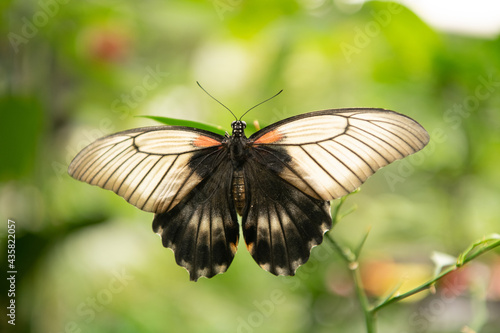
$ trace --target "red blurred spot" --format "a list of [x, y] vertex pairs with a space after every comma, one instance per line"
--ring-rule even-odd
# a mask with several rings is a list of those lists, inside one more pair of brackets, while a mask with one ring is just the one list
[[440, 294], [446, 295], [450, 297], [456, 297], [462, 294], [467, 290], [469, 285], [470, 277], [469, 267], [462, 267], [448, 274], [438, 281], [437, 285], [437, 289]]
[[497, 259], [493, 264], [491, 270], [491, 277], [490, 284], [487, 291], [487, 298], [493, 300], [500, 300], [500, 259]]
[[98, 59], [109, 62], [114, 62], [123, 59], [125, 55], [128, 48], [128, 41], [122, 35], [111, 32], [104, 32], [102, 35], [96, 36], [93, 41], [92, 50], [93, 56]]
[[79, 47], [84, 54], [94, 61], [109, 63], [118, 62], [124, 60], [127, 56], [131, 47], [131, 37], [126, 28], [117, 25], [113, 25], [111, 26], [95, 26], [87, 29], [82, 33]]

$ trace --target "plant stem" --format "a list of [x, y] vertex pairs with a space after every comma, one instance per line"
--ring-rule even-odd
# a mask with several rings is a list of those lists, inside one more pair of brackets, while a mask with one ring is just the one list
[[[456, 270], [477, 257], [497, 247], [500, 247], [500, 234], [493, 234], [473, 243], [464, 251], [459, 255], [455, 264], [442, 271], [429, 281], [403, 294], [395, 296], [391, 294], [377, 305], [371, 305], [364, 288], [360, 273], [358, 259], [362, 248], [367, 238], [368, 232], [364, 237], [359, 245], [354, 252], [349, 248], [340, 245], [331, 235], [331, 233], [326, 233], [325, 236], [330, 242], [346, 263], [351, 273], [355, 287], [356, 293], [364, 314], [367, 332], [372, 333], [376, 333], [376, 315], [379, 310], [389, 305], [432, 287], [440, 279]], [[334, 226], [342, 217], [338, 214], [347, 196], [345, 196], [340, 201], [338, 205], [332, 209], [332, 221]]]
[[358, 257], [360, 249], [355, 253], [348, 248], [342, 246], [332, 237], [330, 233], [326, 233], [326, 237], [337, 251], [346, 263], [351, 273], [354, 282], [356, 293], [364, 314], [367, 332], [372, 333], [376, 333], [376, 313], [383, 308], [391, 304], [411, 296], [422, 291], [430, 288], [440, 279], [458, 269], [467, 263], [473, 260], [477, 257], [497, 247], [500, 247], [500, 236], [494, 235], [490, 237], [474, 243], [467, 248], [464, 252], [460, 254], [456, 263], [444, 270], [427, 282], [403, 294], [395, 296], [389, 297], [377, 305], [373, 306], [371, 305], [364, 289], [359, 269]]
[[355, 283], [356, 293], [362, 307], [365, 318], [365, 322], [367, 330], [367, 333], [376, 333], [376, 313], [371, 311], [370, 307], [371, 307], [363, 286], [360, 274], [359, 267], [358, 263], [356, 263], [356, 268], [351, 268], [351, 272], [353, 279]]
[[499, 246], [500, 246], [500, 239], [490, 244], [482, 247], [474, 253], [470, 254], [477, 246], [484, 244], [481, 242], [475, 243], [468, 248], [459, 258], [462, 257], [462, 261], [455, 264], [444, 270], [439, 274], [432, 279], [416, 288], [413, 289], [403, 294], [391, 297], [379, 304], [373, 307], [370, 311], [373, 315], [378, 311], [383, 308], [391, 304], [406, 298], [429, 288], [439, 280], [445, 276], [451, 273], [459, 268], [463, 265], [469, 262], [479, 256]]
[[371, 308], [369, 301], [364, 289], [359, 269], [359, 264], [355, 255], [350, 249], [340, 246], [330, 234], [328, 233], [326, 237], [334, 247], [341, 256], [344, 261], [346, 262], [353, 279], [357, 296], [364, 313], [365, 320], [367, 331], [369, 333], [375, 333], [376, 331], [375, 312], [372, 312], [370, 308]]

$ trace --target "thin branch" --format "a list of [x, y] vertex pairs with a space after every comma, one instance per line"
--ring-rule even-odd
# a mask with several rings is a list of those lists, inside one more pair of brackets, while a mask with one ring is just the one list
[[[458, 257], [457, 263], [444, 270], [429, 281], [403, 294], [392, 297], [373, 307], [370, 312], [374, 314], [382, 308], [430, 288], [440, 279], [456, 270], [477, 257], [493, 249], [500, 246], [500, 238], [499, 240], [496, 234], [494, 237], [485, 239], [473, 244]], [[493, 240], [497, 240], [487, 245], [485, 245]], [[475, 250], [482, 245], [476, 252], [472, 253]]]
[[[367, 331], [369, 333], [375, 333], [376, 331], [375, 313], [371, 312], [371, 308], [370, 303], [364, 289], [359, 269], [358, 259], [355, 254], [348, 247], [343, 247], [339, 244], [336, 241], [331, 235], [331, 234], [327, 232], [326, 237], [341, 256], [346, 263], [348, 267], [354, 282], [356, 293], [364, 314]], [[363, 244], [366, 237], [362, 240], [362, 244]]]
[[[367, 233], [363, 238], [357, 248], [353, 252], [350, 248], [342, 246], [332, 237], [329, 231], [325, 236], [330, 242], [346, 263], [352, 276], [355, 287], [356, 293], [364, 314], [367, 332], [372, 333], [376, 333], [376, 315], [378, 311], [387, 306], [430, 288], [440, 279], [456, 270], [481, 255], [500, 246], [500, 234], [494, 234], [472, 244], [458, 256], [455, 264], [442, 271], [429, 281], [403, 294], [394, 296], [396, 289], [376, 305], [371, 305], [363, 285], [359, 269], [359, 264], [358, 260], [363, 246], [368, 236], [369, 229]], [[345, 214], [339, 213], [342, 206], [347, 196], [342, 198], [337, 206], [332, 209], [332, 221], [334, 226]]]

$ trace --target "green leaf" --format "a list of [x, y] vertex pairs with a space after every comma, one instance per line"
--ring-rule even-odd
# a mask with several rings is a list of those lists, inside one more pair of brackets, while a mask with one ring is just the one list
[[458, 256], [457, 262], [457, 266], [460, 267], [467, 262], [471, 260], [476, 256], [482, 253], [486, 249], [490, 247], [492, 248], [496, 247], [500, 245], [500, 234], [495, 233], [488, 236], [486, 236], [482, 239], [473, 243], [463, 252]]
[[0, 140], [0, 155], [2, 159], [0, 166], [0, 183], [11, 180], [33, 177], [36, 170], [36, 166], [42, 153], [41, 148], [41, 141], [43, 138], [44, 124], [46, 120], [44, 117], [46, 111], [38, 100], [34, 98], [19, 96], [4, 96], [0, 98], [0, 132], [2, 136], [2, 140]]
[[364, 236], [354, 251], [355, 257], [356, 255], [356, 260], [358, 260], [362, 249], [366, 241], [371, 230], [371, 227], [369, 227]]
[[355, 211], [358, 208], [355, 205], [348, 209], [346, 213], [340, 214], [340, 209], [343, 205], [346, 199], [350, 196], [359, 192], [361, 188], [359, 188], [341, 198], [340, 199], [338, 204], [334, 207], [332, 207], [332, 212], [331, 210], [332, 216], [332, 223], [333, 221], [332, 229], [334, 225], [335, 225], [344, 217]]
[[181, 126], [196, 128], [205, 130], [216, 133], [221, 135], [225, 135], [226, 131], [220, 126], [212, 125], [194, 121], [166, 117], [156, 116], [151, 116], [145, 115], [143, 116], [136, 116], [139, 117], [146, 118], [154, 120], [166, 125]]

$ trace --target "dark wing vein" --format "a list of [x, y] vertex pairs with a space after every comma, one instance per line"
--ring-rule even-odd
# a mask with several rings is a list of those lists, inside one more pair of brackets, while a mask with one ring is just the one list
[[349, 126], [354, 127], [363, 132], [366, 133], [367, 136], [371, 136], [370, 135], [381, 141], [388, 146], [393, 149], [401, 155], [401, 157], [405, 156], [405, 154], [391, 144], [391, 143], [377, 135], [366, 130], [360, 127], [359, 127], [351, 125]]
[[319, 111], [288, 118], [263, 129], [250, 137], [256, 151], [262, 149], [269, 155], [273, 155], [273, 149], [282, 153], [275, 154], [281, 169], [275, 171], [279, 176], [300, 190], [317, 199], [330, 200], [347, 194], [362, 184], [366, 179], [380, 168], [394, 161], [409, 155], [423, 148], [428, 141], [428, 134], [419, 124], [410, 118], [392, 111], [377, 109], [342, 109]]
[[[195, 155], [200, 156], [206, 152], [208, 156], [215, 150], [221, 147], [223, 137], [205, 131], [188, 128], [167, 126], [137, 129], [118, 133], [99, 139], [82, 150], [70, 164], [68, 171], [71, 176], [77, 179], [112, 191], [123, 197], [132, 204], [143, 210], [159, 213], [174, 206], [193, 188], [204, 178], [194, 171], [205, 159], [198, 159], [196, 163], [191, 165], [191, 158]], [[196, 145], [196, 140], [201, 137], [208, 137], [209, 146], [202, 145]]]
[[285, 168], [291, 172], [298, 178], [302, 180], [309, 188], [312, 192], [319, 196], [314, 187], [309, 184], [301, 175], [298, 171], [293, 168], [284, 160], [272, 151], [266, 150], [258, 146], [255, 146], [254, 149], [255, 152], [260, 154], [262, 158], [262, 153], [260, 152], [266, 152], [264, 153], [269, 154], [274, 157], [276, 161], [280, 162], [280, 166]]
[[302, 144], [300, 147], [300, 148], [308, 155], [311, 160], [315, 163], [334, 181], [343, 189], [348, 193], [350, 192], [343, 184], [336, 179], [336, 177], [331, 174], [322, 164], [318, 161], [308, 152], [304, 148]]
[[[363, 182], [363, 181], [359, 176], [349, 165], [333, 154], [321, 144], [318, 144], [318, 147], [319, 146], [333, 158], [342, 164], [351, 174], [355, 175], [357, 179], [361, 182]], [[326, 173], [326, 170], [325, 171]]]
[[[354, 150], [350, 147], [342, 143], [343, 142], [332, 140], [336, 143], [342, 146], [346, 149], [350, 151], [351, 153], [355, 155], [361, 160], [369, 167], [373, 174], [376, 171], [372, 167], [365, 159]], [[333, 157], [333, 154], [332, 155]]]

